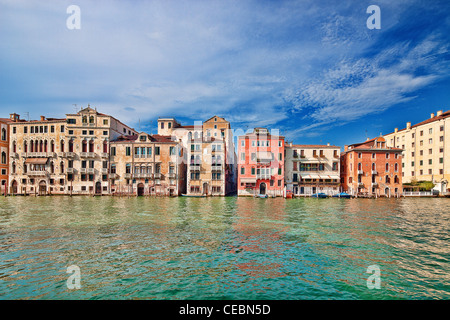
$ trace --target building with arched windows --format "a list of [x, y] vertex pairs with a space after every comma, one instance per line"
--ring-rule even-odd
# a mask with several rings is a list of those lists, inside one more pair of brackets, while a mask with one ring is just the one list
[[67, 114], [65, 118], [47, 118], [41, 115], [40, 120], [25, 120], [15, 113], [10, 115], [9, 136], [9, 147], [10, 151], [9, 164], [10, 169], [8, 182], [10, 193], [17, 194], [37, 194], [41, 195], [54, 194], [108, 194], [110, 190], [109, 145], [110, 141], [124, 134], [136, 134], [133, 129], [111, 116], [100, 113], [89, 107], [74, 114]]
[[3, 195], [8, 192], [9, 178], [8, 173], [9, 175], [9, 159], [8, 161], [9, 153], [9, 127], [10, 119], [0, 118], [0, 195]]

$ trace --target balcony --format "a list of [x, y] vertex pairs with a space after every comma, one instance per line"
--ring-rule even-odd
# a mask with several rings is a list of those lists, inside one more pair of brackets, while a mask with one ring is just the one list
[[372, 182], [371, 185], [373, 187], [378, 187], [378, 183], [376, 182]]
[[154, 179], [161, 179], [161, 173], [155, 173], [154, 175]]
[[87, 173], [87, 168], [81, 168], [80, 171], [80, 173], [84, 174]]
[[74, 158], [75, 157], [75, 153], [73, 152], [67, 152], [66, 155], [67, 158]]
[[131, 179], [132, 174], [130, 173], [125, 173], [124, 178], [127, 179]]
[[24, 152], [22, 152], [21, 155], [22, 158], [28, 157], [28, 153]]
[[14, 152], [11, 152], [10, 155], [11, 158], [18, 158], [18, 153]]
[[176, 179], [176, 174], [174, 173], [170, 173], [168, 174], [169, 178], [170, 179]]
[[193, 171], [200, 171], [200, 166], [201, 168], [200, 164], [191, 164], [190, 166], [190, 170]]
[[27, 174], [29, 176], [37, 177], [38, 176], [46, 176], [48, 175], [48, 171], [44, 170], [42, 171], [28, 171]]
[[81, 152], [80, 155], [81, 158], [95, 158], [96, 155], [95, 152]]
[[272, 176], [271, 174], [257, 174], [256, 177], [256, 179], [263, 180], [270, 180]]
[[363, 170], [357, 170], [357, 174], [359, 175], [363, 175], [364, 174]]
[[69, 174], [74, 174], [75, 173], [75, 169], [73, 168], [67, 168], [66, 172]]
[[108, 168], [102, 168], [101, 171], [102, 174], [108, 174]]
[[358, 184], [358, 187], [364, 187], [364, 183], [360, 182], [356, 183]]
[[108, 158], [109, 156], [109, 154], [107, 153], [101, 153], [101, 158]]
[[93, 168], [88, 168], [87, 171], [89, 174], [94, 174], [95, 173], [95, 169]]
[[377, 170], [372, 170], [371, 173], [372, 171], [372, 175], [377, 175]]
[[118, 177], [119, 176], [115, 173], [110, 173], [109, 176], [110, 179], [117, 179]]
[[214, 164], [211, 166], [211, 170], [214, 171], [222, 171], [223, 167], [222, 164]]
[[64, 158], [65, 156], [66, 158], [66, 153], [64, 152], [58, 152], [58, 157]]
[[54, 152], [48, 152], [47, 155], [47, 157], [56, 157], [56, 153]]

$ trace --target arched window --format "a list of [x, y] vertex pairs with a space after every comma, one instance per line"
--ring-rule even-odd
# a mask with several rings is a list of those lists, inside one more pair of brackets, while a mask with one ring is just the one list
[[87, 152], [87, 141], [85, 140], [83, 140], [82, 145], [82, 152]]
[[395, 163], [394, 168], [395, 172], [398, 172], [398, 163]]
[[385, 183], [389, 184], [390, 183], [390, 179], [388, 175], [386, 175], [385, 178]]
[[15, 174], [16, 172], [16, 165], [14, 161], [12, 164], [12, 173]]
[[63, 174], [64, 172], [64, 163], [62, 160], [60, 163], [60, 173]]
[[91, 140], [89, 142], [89, 152], [94, 152], [94, 142], [95, 141]]
[[1, 157], [1, 162], [2, 164], [6, 164], [6, 157], [7, 159], [6, 154], [5, 152], [2, 152]]
[[60, 151], [63, 152], [64, 152], [64, 140], [61, 140], [60, 143]]
[[90, 116], [89, 121], [89, 123], [93, 124], [94, 122], [94, 116]]
[[108, 145], [107, 141], [104, 141], [103, 144], [103, 153], [108, 153]]
[[28, 166], [25, 162], [24, 160], [23, 167], [23, 171], [26, 175], [28, 167]]
[[13, 152], [16, 152], [16, 141], [13, 141]]
[[48, 142], [46, 139], [44, 142], [44, 148], [43, 152], [48, 152]]
[[53, 174], [54, 172], [54, 165], [53, 160], [50, 164], [50, 173]]
[[82, 119], [82, 123], [87, 123], [87, 116], [83, 116]]
[[2, 128], [1, 135], [1, 139], [4, 141], [6, 141], [6, 129], [4, 128]]
[[73, 144], [73, 140], [69, 140], [69, 152], [74, 152], [73, 149], [74, 151]]
[[389, 163], [386, 163], [386, 167], [385, 171], [388, 172], [389, 172]]
[[24, 152], [28, 152], [28, 146], [27, 141], [24, 141]]
[[52, 139], [51, 144], [50, 152], [55, 152], [55, 144], [53, 140]]
[[372, 170], [376, 170], [376, 164], [374, 163], [372, 163]]

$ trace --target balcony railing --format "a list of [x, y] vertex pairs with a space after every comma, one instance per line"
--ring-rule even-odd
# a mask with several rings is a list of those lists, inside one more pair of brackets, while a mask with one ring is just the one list
[[155, 173], [154, 175], [154, 179], [161, 179], [161, 173]]
[[102, 168], [101, 170], [102, 174], [108, 174], [108, 168]]
[[88, 168], [87, 171], [89, 174], [94, 174], [95, 173], [95, 169], [93, 168]]
[[80, 171], [80, 173], [84, 173], [83, 174], [87, 173], [87, 168], [81, 168]]
[[14, 152], [11, 152], [10, 155], [11, 158], [18, 158], [18, 153]]
[[378, 183], [376, 182], [372, 182], [371, 185], [373, 187], [377, 187], [378, 185]]
[[364, 174], [363, 170], [357, 170], [357, 174], [359, 175], [363, 175]]
[[95, 158], [95, 154], [96, 156], [95, 152], [81, 152], [80, 155], [81, 158]]
[[364, 185], [364, 183], [360, 182], [358, 182], [358, 187], [363, 187]]
[[42, 171], [28, 171], [27, 174], [29, 176], [46, 176], [48, 175], [48, 171], [44, 170]]
[[168, 174], [169, 178], [170, 179], [176, 179], [176, 174], [174, 173], [170, 173]]
[[119, 176], [115, 173], [110, 173], [109, 176], [110, 179], [117, 179], [118, 177]]
[[223, 167], [222, 164], [212, 164], [211, 168], [213, 172], [214, 171], [222, 171]]
[[74, 158], [75, 157], [75, 153], [73, 152], [67, 152], [65, 156], [68, 158]]
[[190, 166], [190, 170], [193, 171], [200, 171], [200, 164], [191, 164]]
[[58, 157], [62, 157], [62, 158], [66, 157], [66, 153], [64, 152], [58, 152]]
[[109, 154], [107, 153], [101, 153], [101, 157], [104, 158], [108, 158], [109, 156]]
[[124, 177], [127, 179], [130, 179], [132, 175], [131, 173], [125, 173]]
[[377, 170], [372, 170], [372, 175], [377, 175]]
[[74, 174], [75, 173], [75, 169], [73, 168], [67, 168], [66, 172], [69, 174]]

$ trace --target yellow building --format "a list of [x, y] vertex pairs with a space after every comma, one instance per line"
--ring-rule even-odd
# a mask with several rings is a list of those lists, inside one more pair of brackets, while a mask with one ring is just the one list
[[420, 181], [431, 181], [436, 185], [435, 188], [441, 192], [446, 192], [450, 191], [448, 182], [450, 178], [450, 110], [445, 112], [439, 111], [436, 114], [432, 113], [430, 118], [412, 126], [408, 121], [405, 128], [399, 131], [396, 127], [394, 132], [384, 136], [389, 147], [399, 148], [403, 149], [403, 159], [402, 163], [403, 183], [409, 183], [415, 180]]
[[40, 120], [22, 120], [18, 114], [11, 114], [10, 131], [10, 168], [9, 183], [12, 194], [109, 194], [109, 142], [123, 134], [136, 134], [134, 130], [113, 117], [108, 115], [102, 114], [89, 107], [74, 114], [67, 114], [65, 118], [60, 119], [40, 117]]

